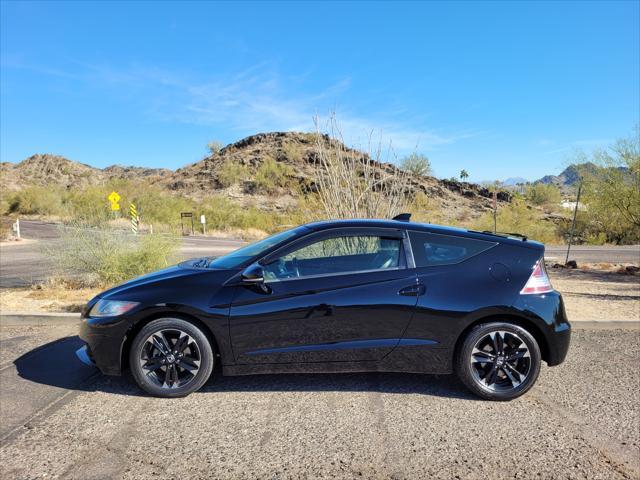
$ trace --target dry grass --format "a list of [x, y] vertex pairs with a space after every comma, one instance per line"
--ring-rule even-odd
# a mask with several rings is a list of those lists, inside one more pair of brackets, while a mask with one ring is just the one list
[[79, 312], [87, 301], [102, 291], [98, 288], [72, 288], [72, 285], [65, 283], [48, 283], [26, 288], [6, 289], [0, 290], [0, 312]]

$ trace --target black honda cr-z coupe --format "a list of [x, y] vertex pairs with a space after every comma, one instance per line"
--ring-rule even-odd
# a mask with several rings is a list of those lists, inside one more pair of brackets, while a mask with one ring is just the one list
[[392, 220], [347, 220], [312, 223], [277, 234], [221, 257], [192, 260], [133, 280], [98, 295], [88, 303], [83, 315], [80, 337], [87, 343], [76, 353], [85, 362], [95, 364], [105, 374], [119, 375], [128, 365], [138, 385], [151, 395], [180, 397], [199, 389], [209, 379], [215, 362], [221, 362], [223, 375], [293, 372], [324, 372], [389, 371], [446, 374], [455, 371], [464, 384], [477, 395], [492, 400], [510, 400], [529, 390], [537, 380], [542, 359], [550, 366], [561, 364], [567, 353], [571, 334], [561, 295], [552, 288], [545, 270], [542, 244], [509, 234], [502, 235], [409, 222], [407, 214]]

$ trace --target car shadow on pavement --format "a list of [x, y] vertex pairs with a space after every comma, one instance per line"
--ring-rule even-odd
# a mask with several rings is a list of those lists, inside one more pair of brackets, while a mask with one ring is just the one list
[[[342, 392], [369, 392], [415, 394], [473, 400], [478, 400], [464, 388], [454, 375], [432, 375], [397, 373], [331, 373], [254, 375], [231, 377], [222, 376], [219, 366], [213, 373], [211, 378], [198, 394], [210, 394], [236, 392], [265, 392], [288, 391], [321, 392], [325, 391]], [[76, 335], [59, 339], [35, 348], [13, 361], [19, 376], [31, 382], [64, 389], [86, 391], [101, 391], [119, 395], [142, 396], [147, 395], [136, 386], [128, 372], [121, 377], [105, 376], [100, 373], [97, 368], [85, 365], [75, 356], [75, 351], [84, 344]]]

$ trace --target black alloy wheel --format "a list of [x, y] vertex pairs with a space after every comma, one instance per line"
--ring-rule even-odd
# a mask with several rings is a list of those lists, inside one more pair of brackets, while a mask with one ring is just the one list
[[494, 400], [510, 400], [523, 394], [533, 386], [539, 374], [541, 359], [539, 346], [531, 334], [522, 327], [508, 323], [497, 322], [475, 326], [469, 333], [456, 356], [456, 372], [462, 381], [471, 391], [484, 398]]
[[209, 377], [213, 368], [214, 358], [210, 343], [204, 333], [193, 324], [181, 319], [165, 318], [152, 321], [139, 332], [132, 344], [129, 360], [133, 377], [141, 388], [151, 394], [164, 397], [177, 397], [186, 395], [201, 388]]

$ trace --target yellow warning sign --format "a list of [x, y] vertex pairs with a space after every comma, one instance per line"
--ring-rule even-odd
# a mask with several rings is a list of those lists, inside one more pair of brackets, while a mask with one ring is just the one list
[[115, 211], [120, 210], [120, 206], [119, 203], [118, 203], [121, 197], [120, 196], [117, 192], [114, 191], [109, 194], [108, 199], [111, 203], [111, 210]]

